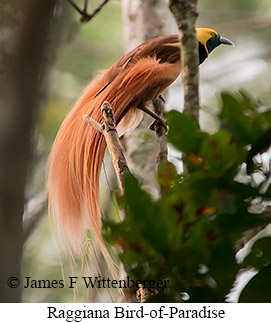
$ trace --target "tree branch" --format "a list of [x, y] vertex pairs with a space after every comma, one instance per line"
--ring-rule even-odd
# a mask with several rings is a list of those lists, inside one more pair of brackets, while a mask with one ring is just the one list
[[85, 0], [84, 5], [84, 6], [83, 10], [79, 8], [73, 0], [68, 0], [68, 1], [73, 7], [81, 16], [80, 21], [83, 22], [88, 22], [98, 14], [102, 9], [109, 1], [110, 0], [105, 0], [90, 14], [87, 13], [88, 1], [89, 0]]
[[184, 88], [184, 107], [188, 113], [195, 118], [195, 120], [199, 121], [199, 104], [198, 81], [198, 66], [199, 60], [198, 45], [198, 41], [195, 34], [195, 24], [198, 16], [197, 7], [197, 0], [169, 0], [169, 7], [173, 14], [179, 29], [181, 42], [181, 62], [183, 69], [182, 73]]
[[19, 0], [12, 0], [7, 2], [1, 1], [0, 38], [0, 91], [1, 95], [0, 106], [1, 115], [0, 120], [0, 257], [1, 261], [0, 272], [0, 283], [1, 289], [0, 302], [21, 302], [21, 293], [23, 288], [10, 288], [6, 281], [12, 276], [21, 278], [21, 270], [23, 239], [22, 217], [25, 203], [25, 190], [29, 167], [32, 156], [33, 133], [40, 105], [44, 99], [43, 84], [48, 62], [47, 52], [50, 47], [50, 54], [55, 51], [49, 44], [53, 36], [52, 31], [56, 1], [52, 0], [39, 1], [33, 0], [24, 1], [24, 5]]
[[154, 118], [157, 121], [166, 129], [166, 125], [165, 122], [161, 116], [143, 104], [141, 103], [136, 107], [139, 109], [143, 111], [147, 114]]
[[120, 187], [123, 192], [124, 188], [124, 178], [125, 174], [129, 171], [123, 149], [122, 149], [116, 127], [114, 115], [111, 105], [105, 101], [102, 105], [101, 109], [102, 113], [103, 124], [101, 125], [87, 115], [83, 116], [84, 120], [96, 130], [100, 132], [104, 135], [110, 155], [112, 159], [113, 164], [119, 183]]
[[146, 288], [141, 284], [138, 285], [139, 288], [136, 293], [136, 297], [138, 302], [140, 303], [144, 303], [152, 296], [158, 294], [157, 290], [151, 291]]
[[[152, 128], [153, 124], [155, 126], [154, 131], [155, 129], [158, 140], [159, 152], [157, 158], [157, 163], [158, 165], [162, 162], [167, 160], [168, 151], [167, 146], [166, 132], [166, 128], [161, 124], [157, 122], [156, 123], [154, 122], [151, 126]], [[155, 113], [160, 116], [163, 117], [163, 116], [165, 109], [165, 102], [164, 97], [160, 96], [154, 100], [153, 103]]]

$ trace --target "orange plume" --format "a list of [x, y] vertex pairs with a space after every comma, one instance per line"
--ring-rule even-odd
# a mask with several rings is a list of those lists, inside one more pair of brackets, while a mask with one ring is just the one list
[[174, 45], [178, 42], [178, 35], [168, 35], [151, 40], [143, 44], [124, 56], [111, 67], [101, 75], [97, 76], [86, 88], [62, 124], [55, 140], [49, 159], [49, 165], [48, 178], [50, 215], [66, 240], [73, 250], [80, 252], [85, 235], [85, 230], [91, 226], [97, 241], [107, 262], [110, 263], [110, 258], [101, 235], [101, 214], [99, 204], [99, 177], [106, 146], [103, 136], [87, 125], [82, 117], [85, 113], [98, 122], [101, 122], [101, 106], [104, 101], [108, 101], [112, 106], [115, 116], [119, 136], [136, 128], [142, 118], [142, 111], [136, 108], [140, 104], [145, 104], [156, 97], [178, 77], [180, 70], [179, 47]]

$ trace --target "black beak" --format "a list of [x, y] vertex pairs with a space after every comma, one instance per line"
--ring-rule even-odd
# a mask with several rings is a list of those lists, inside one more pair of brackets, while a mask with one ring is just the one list
[[223, 44], [234, 46], [235, 46], [233, 42], [228, 39], [224, 37], [220, 36], [220, 43]]

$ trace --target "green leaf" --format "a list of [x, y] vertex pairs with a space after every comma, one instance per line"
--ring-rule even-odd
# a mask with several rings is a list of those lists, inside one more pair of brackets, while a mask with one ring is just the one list
[[179, 239], [176, 251], [172, 250], [170, 260], [170, 262], [178, 266], [178, 267], [181, 272], [186, 274], [186, 278], [193, 280], [198, 274], [200, 264], [205, 264], [208, 262], [210, 255], [210, 251], [208, 238], [208, 234], [210, 230], [210, 222], [206, 217], [202, 217], [197, 220], [183, 228], [183, 234], [182, 239]]
[[[154, 280], [167, 279], [171, 282], [166, 290], [159, 290], [159, 294], [148, 300], [151, 302], [164, 300], [174, 302], [184, 301], [181, 296], [184, 291], [190, 295], [189, 302], [223, 302], [241, 268], [255, 267], [259, 272], [247, 285], [240, 296], [240, 301], [261, 301], [270, 300], [270, 290], [265, 285], [270, 284], [271, 238], [262, 238], [255, 243], [242, 265], [236, 263], [233, 247], [247, 230], [270, 223], [270, 216], [265, 208], [258, 208], [258, 204], [268, 200], [270, 193], [264, 190], [268, 185], [269, 177], [264, 178], [261, 185], [253, 185], [243, 168], [244, 163], [251, 163], [252, 171], [255, 171], [255, 154], [265, 151], [270, 144], [271, 114], [267, 108], [260, 107], [247, 96], [242, 94], [237, 97], [222, 93], [223, 107], [220, 115], [221, 129], [211, 135], [204, 133], [192, 118], [173, 110], [168, 114], [169, 124], [168, 140], [178, 149], [182, 151], [185, 171], [181, 174], [177, 174], [175, 166], [168, 162], [161, 164], [158, 169], [158, 184], [160, 196], [155, 199], [150, 193], [142, 189], [137, 179], [129, 173], [125, 180], [125, 194], [117, 199], [125, 210], [125, 218], [118, 223], [106, 221], [104, 228], [109, 241], [122, 247], [118, 257], [123, 261], [127, 274], [134, 279], [150, 279]], [[258, 162], [259, 170], [263, 166]]]
[[242, 265], [245, 266], [252, 266], [257, 269], [261, 269], [270, 264], [271, 262], [271, 237], [265, 237], [256, 241], [253, 246], [250, 252], [245, 259]]
[[221, 95], [223, 106], [220, 114], [220, 118], [222, 122], [222, 127], [227, 129], [231, 132], [233, 136], [235, 141], [239, 146], [244, 147], [244, 145], [259, 146], [255, 149], [258, 151], [264, 149], [263, 144], [262, 138], [265, 138], [265, 132], [271, 128], [271, 117], [270, 119], [271, 112], [267, 111], [263, 113], [260, 113], [259, 109], [254, 101], [247, 96], [243, 93], [241, 93], [242, 99], [238, 100], [233, 96], [227, 93], [222, 93]]
[[190, 291], [191, 297], [188, 302], [191, 303], [212, 303], [221, 302], [221, 300], [217, 299], [217, 298], [214, 293], [210, 288], [204, 288], [197, 287], [193, 288], [191, 292]]
[[177, 174], [176, 168], [173, 163], [167, 162], [162, 162], [158, 167], [158, 172], [157, 179], [161, 186], [170, 188], [172, 185], [172, 184], [174, 181]]
[[202, 146], [201, 155], [204, 161], [205, 167], [219, 173], [224, 173], [230, 168], [237, 162], [237, 148], [235, 144], [232, 140], [232, 136], [227, 130], [221, 130], [216, 133], [208, 137], [204, 142]]
[[192, 153], [197, 154], [200, 146], [201, 141], [204, 136], [204, 134], [199, 131], [196, 122], [189, 116], [183, 113], [173, 110], [168, 113], [168, 118], [169, 130], [167, 136], [169, 142], [173, 144], [176, 148], [185, 153], [188, 154]]
[[271, 286], [271, 264], [266, 267], [264, 267], [261, 271], [252, 278], [245, 287], [242, 292], [239, 299], [239, 302], [246, 303], [270, 303], [271, 301], [271, 294], [270, 290]]
[[210, 274], [215, 280], [217, 284], [216, 292], [222, 300], [226, 296], [233, 284], [234, 280], [239, 268], [236, 262], [235, 257], [235, 253], [231, 245], [230, 241], [225, 241], [225, 239], [221, 239], [215, 246], [212, 252], [209, 265]]
[[177, 227], [177, 221], [178, 215], [170, 209], [170, 207], [165, 203], [155, 203], [147, 192], [141, 189], [138, 182], [135, 177], [130, 174], [128, 174], [125, 179], [125, 196], [133, 221], [141, 232], [142, 238], [146, 240], [150, 245], [153, 248], [159, 253], [163, 253], [165, 255], [169, 250], [172, 243], [171, 241], [174, 237]]
[[217, 221], [222, 234], [226, 237], [230, 238], [232, 242], [236, 242], [236, 240], [240, 239], [243, 234], [248, 230], [259, 226], [260, 225], [266, 225], [271, 221], [263, 215], [250, 213], [247, 209], [248, 205], [236, 196], [232, 195], [224, 202], [223, 208], [220, 213], [217, 214]]

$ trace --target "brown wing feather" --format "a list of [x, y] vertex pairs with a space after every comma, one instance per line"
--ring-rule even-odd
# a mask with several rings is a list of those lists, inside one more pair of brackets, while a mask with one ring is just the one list
[[113, 65], [106, 72], [103, 77], [103, 81], [107, 84], [112, 82], [118, 74], [140, 59], [146, 57], [155, 57], [160, 60], [161, 63], [167, 62], [172, 63], [176, 62], [180, 57], [180, 51], [179, 47], [169, 46], [165, 44], [173, 44], [179, 42], [179, 37], [176, 33], [172, 35], [166, 35], [155, 38], [145, 42], [134, 49], [122, 57]]

